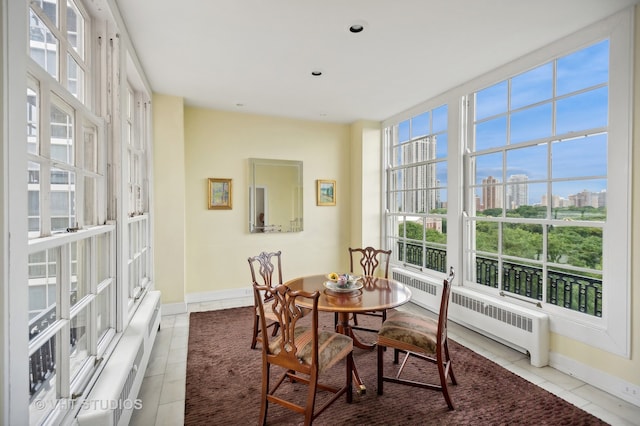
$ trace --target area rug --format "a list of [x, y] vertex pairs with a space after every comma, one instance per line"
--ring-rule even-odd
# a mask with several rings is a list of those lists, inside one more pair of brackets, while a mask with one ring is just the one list
[[[450, 393], [456, 409], [449, 411], [441, 393], [385, 382], [384, 395], [377, 395], [376, 370], [376, 352], [354, 348], [354, 361], [366, 386], [364, 395], [354, 394], [353, 402], [349, 405], [343, 397], [336, 401], [313, 422], [318, 425], [601, 425], [606, 423], [455, 342], [450, 339], [450, 350], [458, 386], [450, 386]], [[250, 350], [253, 308], [247, 307], [213, 311], [190, 313], [184, 425], [257, 425], [259, 418], [261, 379], [261, 348]], [[267, 421], [268, 425], [296, 425], [304, 423], [302, 416], [270, 403]], [[339, 384], [344, 382], [344, 368], [341, 362], [321, 376], [326, 383]], [[437, 381], [437, 371], [430, 365], [411, 363], [409, 374], [429, 374]], [[287, 395], [296, 398], [304, 397], [306, 386], [298, 383], [285, 383]], [[322, 328], [331, 329], [333, 325], [333, 314], [320, 313]], [[378, 318], [358, 316], [359, 323], [374, 325]], [[391, 352], [386, 357], [385, 371], [392, 371]], [[363, 340], [373, 341], [375, 334], [362, 332]], [[320, 392], [317, 404], [326, 393]]]

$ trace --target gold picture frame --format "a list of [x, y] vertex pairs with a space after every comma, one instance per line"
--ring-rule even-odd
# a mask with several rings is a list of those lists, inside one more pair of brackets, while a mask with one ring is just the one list
[[337, 189], [335, 180], [317, 180], [317, 206], [335, 206], [336, 204]]
[[232, 179], [220, 178], [208, 178], [208, 210], [227, 209], [232, 209]]

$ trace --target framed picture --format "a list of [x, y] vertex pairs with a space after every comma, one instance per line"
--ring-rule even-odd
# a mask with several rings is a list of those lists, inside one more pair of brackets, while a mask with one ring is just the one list
[[336, 206], [336, 180], [317, 180], [317, 206]]
[[208, 178], [208, 209], [232, 209], [232, 179], [216, 178]]

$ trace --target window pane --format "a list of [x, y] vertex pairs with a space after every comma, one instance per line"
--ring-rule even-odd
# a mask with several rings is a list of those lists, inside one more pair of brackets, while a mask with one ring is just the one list
[[440, 107], [433, 110], [433, 123], [431, 133], [437, 133], [442, 132], [447, 130], [448, 126], [448, 106], [444, 105]]
[[51, 228], [52, 232], [61, 231], [65, 231], [69, 227], [74, 227], [75, 223], [75, 173], [70, 172], [57, 169], [52, 169], [51, 174], [50, 202], [51, 216]]
[[480, 91], [476, 93], [476, 98], [475, 112], [476, 120], [480, 120], [487, 117], [505, 113], [507, 110], [507, 87], [508, 89], [507, 82], [505, 81]]
[[89, 357], [87, 333], [88, 315], [86, 307], [70, 320], [70, 379], [73, 380]]
[[28, 232], [29, 238], [33, 238], [40, 235], [41, 227], [40, 194], [40, 168], [39, 164], [32, 162], [28, 162]]
[[552, 175], [553, 179], [575, 177], [598, 176], [606, 176], [607, 172], [607, 134], [599, 134], [588, 137], [557, 141], [552, 144]]
[[598, 89], [557, 101], [557, 123], [556, 134], [561, 135], [567, 133], [607, 126], [608, 122], [608, 87]]
[[601, 42], [561, 58], [557, 62], [557, 94], [561, 96], [578, 90], [609, 82], [609, 40], [605, 40]]
[[88, 240], [82, 240], [75, 243], [71, 243], [71, 278], [69, 299], [70, 301], [70, 305], [73, 306], [90, 292], [90, 274], [91, 260], [89, 242]]
[[603, 237], [601, 228], [595, 228], [555, 226], [549, 226], [548, 232], [547, 257], [550, 262], [594, 269], [598, 270], [602, 270], [602, 247]]
[[406, 142], [406, 141], [410, 140], [410, 125], [409, 120], [406, 120], [398, 124], [398, 143]]
[[39, 106], [38, 93], [35, 89], [28, 88], [27, 91], [27, 152], [33, 154], [37, 154], [39, 146]]
[[57, 392], [56, 347], [56, 343], [60, 341], [58, 334], [46, 342], [29, 357], [29, 372], [30, 394], [29, 419], [29, 424], [40, 424], [45, 417], [54, 409], [57, 397]]
[[97, 132], [95, 127], [85, 127], [84, 130], [83, 148], [84, 152], [84, 160], [83, 169], [96, 173], [98, 172], [98, 153]]
[[[524, 182], [528, 180], [546, 180], [548, 177], [548, 167], [547, 144], [541, 144], [524, 148], [510, 150], [506, 152], [507, 175], [508, 174], [507, 182], [515, 181]], [[520, 205], [529, 204], [528, 200], [524, 203]]]
[[427, 112], [414, 117], [411, 120], [411, 139], [418, 137], [427, 135], [431, 133], [430, 128], [430, 112]]
[[[500, 182], [503, 174], [502, 169], [503, 171], [503, 154], [500, 152], [490, 154], [475, 156], [473, 159], [475, 163], [475, 177], [474, 181], [477, 185], [486, 184], [494, 184]], [[488, 177], [491, 182], [484, 182]]]
[[553, 63], [548, 63], [532, 70], [514, 77], [511, 82], [511, 109], [516, 109], [543, 101], [551, 99], [553, 92]]
[[108, 287], [96, 296], [96, 313], [95, 322], [96, 320], [97, 341], [99, 342], [107, 331], [111, 328], [112, 319], [111, 316], [111, 308], [110, 287]]
[[56, 26], [58, 26], [58, 12], [57, 0], [32, 0], [31, 3], [36, 5], [40, 7], [52, 23]]
[[73, 117], [69, 114], [55, 105], [51, 105], [51, 159], [61, 161], [70, 164], [74, 163]]
[[84, 102], [84, 70], [79, 66], [75, 60], [71, 55], [67, 55], [67, 64], [68, 68], [67, 83], [67, 87], [70, 93], [74, 95], [78, 99], [82, 102]]
[[432, 136], [436, 146], [436, 158], [440, 159], [448, 156], [448, 137], [447, 133], [440, 133], [440, 134]]
[[510, 143], [512, 144], [525, 141], [529, 141], [550, 136], [552, 129], [552, 105], [549, 103], [535, 107], [523, 110], [515, 113], [511, 115], [510, 132]]
[[498, 253], [499, 229], [499, 223], [495, 222], [488, 222], [479, 221], [475, 222], [476, 240], [476, 249], [478, 252], [493, 253]]
[[542, 225], [532, 224], [522, 224], [504, 223], [503, 227], [502, 248], [503, 254], [516, 257], [536, 260], [540, 259], [542, 252]]
[[475, 126], [475, 151], [479, 151], [490, 148], [503, 146], [506, 145], [507, 139], [507, 118], [503, 116], [485, 122], [479, 123]]
[[606, 220], [606, 209], [607, 205], [606, 192], [606, 180], [602, 179], [595, 179], [591, 180], [586, 180], [562, 182], [556, 182], [552, 184], [553, 196], [553, 205], [554, 209], [553, 216], [567, 220], [585, 220], [602, 221]]
[[74, 1], [67, 1], [67, 38], [70, 44], [83, 60], [85, 56], [84, 47], [84, 38], [85, 24], [83, 18]]
[[97, 283], [100, 284], [107, 279], [110, 278], [110, 261], [111, 257], [110, 246], [110, 240], [109, 238], [110, 234], [101, 234], [96, 237], [96, 255], [95, 259], [96, 261]]
[[58, 62], [59, 42], [43, 21], [30, 9], [30, 56], [55, 79], [57, 79], [58, 73]]
[[29, 272], [29, 292], [28, 292], [30, 311], [29, 334], [31, 340], [56, 321], [56, 294], [57, 278], [56, 273], [57, 251], [53, 249], [39, 252], [29, 255], [28, 274]]

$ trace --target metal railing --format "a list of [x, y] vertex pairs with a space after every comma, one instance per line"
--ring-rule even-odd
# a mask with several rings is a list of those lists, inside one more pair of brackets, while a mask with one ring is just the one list
[[[547, 273], [546, 286], [546, 303], [562, 307], [598, 317], [602, 317], [602, 300], [603, 296], [601, 279], [573, 274], [568, 272], [549, 269]], [[499, 288], [499, 274], [502, 273], [502, 291], [540, 301], [543, 300], [545, 282], [542, 268], [535, 266], [503, 261], [501, 271], [497, 259], [476, 256], [476, 283], [490, 287]], [[398, 242], [398, 255], [400, 261], [410, 265], [427, 268], [434, 271], [445, 272], [446, 268], [446, 250], [435, 247], [425, 247], [421, 245]]]

